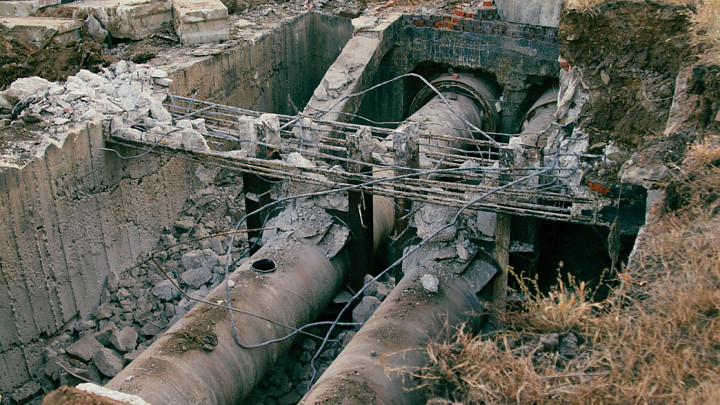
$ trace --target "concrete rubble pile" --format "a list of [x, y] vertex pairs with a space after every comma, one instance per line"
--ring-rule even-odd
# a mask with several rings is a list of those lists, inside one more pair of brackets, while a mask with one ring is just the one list
[[[129, 270], [119, 269], [109, 275], [101, 297], [101, 304], [93, 312], [91, 318], [75, 321], [45, 349], [45, 374], [48, 380], [61, 385], [76, 382], [64, 369], [102, 385], [133, 360], [161, 334], [197, 303], [181, 295], [177, 288], [163, 275], [151, 261], [145, 260]], [[220, 175], [218, 170], [199, 166], [198, 172], [209, 181], [186, 201], [184, 212], [171, 229], [166, 229], [159, 239], [154, 259], [190, 297], [201, 299], [224, 280], [223, 258], [228, 248], [229, 235], [207, 238], [211, 234], [225, 232], [234, 225], [233, 217], [242, 211], [242, 182], [233, 174], [225, 174], [219, 182], [214, 182], [215, 177]], [[239, 259], [247, 243], [239, 240], [233, 248], [232, 261]]]
[[[419, 280], [426, 293], [435, 294], [443, 287], [444, 281], [461, 274], [471, 282], [478, 294], [496, 274], [496, 269], [483, 261], [478, 261], [482, 268], [472, 269], [468, 267], [480, 251], [484, 249], [488, 253], [492, 253], [495, 235], [496, 213], [470, 211], [459, 216], [457, 222], [443, 230], [405, 259], [402, 265], [404, 276]], [[411, 225], [417, 228], [417, 236], [424, 239], [430, 236], [442, 227], [452, 222], [457, 212], [457, 208], [426, 204], [417, 204]], [[415, 246], [405, 248], [406, 253]]]
[[[205, 125], [202, 119], [178, 121], [178, 126], [172, 126], [172, 118], [162, 104], [167, 95], [166, 87], [172, 82], [164, 71], [131, 62], [120, 61], [98, 73], [82, 70], [63, 84], [53, 83], [37, 77], [18, 79], [7, 90], [0, 92], [0, 126], [21, 126], [30, 124], [43, 126], [42, 137], [36, 141], [44, 147], [51, 145], [61, 147], [71, 130], [83, 126], [89, 121], [103, 120], [111, 132], [124, 131], [140, 136], [148, 135], [132, 127], [145, 129], [153, 136], [173, 131], [182, 132], [184, 137], [204, 141]], [[44, 350], [44, 376], [38, 376], [48, 389], [55, 385], [76, 382], [69, 372], [98, 383], [105, 382], [141, 353], [160, 334], [190, 309], [196, 303], [181, 295], [168, 279], [159, 272], [151, 261], [147, 260], [130, 269], [117, 269], [109, 274], [98, 306], [90, 318], [73, 321], [65, 331], [54, 338]], [[223, 257], [228, 249], [229, 236], [207, 237], [231, 229], [244, 210], [242, 179], [237, 174], [199, 165], [194, 173], [199, 180], [197, 190], [185, 203], [184, 211], [173, 227], [165, 230], [158, 243], [155, 259], [191, 297], [202, 298], [224, 279]], [[232, 261], [238, 259], [244, 242], [241, 236], [232, 248]]]
[[27, 123], [44, 123], [51, 124], [46, 133], [47, 137], [46, 141], [60, 146], [72, 126], [98, 119], [114, 117], [112, 131], [126, 130], [131, 124], [159, 130], [167, 130], [173, 119], [162, 105], [167, 96], [166, 88], [172, 83], [166, 72], [149, 66], [120, 61], [96, 74], [82, 69], [74, 76], [69, 77], [64, 85], [50, 82], [38, 77], [32, 77], [19, 79], [12, 83], [7, 90], [0, 92], [0, 127], [19, 119]]

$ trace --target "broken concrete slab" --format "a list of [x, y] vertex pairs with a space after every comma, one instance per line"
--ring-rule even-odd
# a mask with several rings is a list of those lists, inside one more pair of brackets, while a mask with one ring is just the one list
[[215, 42], [224, 41], [229, 39], [229, 27], [228, 12], [226, 7], [220, 0], [173, 0], [173, 21], [176, 32], [184, 46], [191, 45]]
[[18, 0], [16, 1], [0, 1], [0, 16], [17, 17], [26, 17], [35, 15], [38, 10], [48, 7], [57, 5], [61, 3], [61, 0]]
[[13, 82], [7, 90], [0, 92], [0, 107], [14, 106], [19, 101], [27, 97], [32, 97], [43, 98], [50, 94], [61, 94], [65, 89], [61, 86], [57, 84], [36, 76], [22, 78]]
[[39, 17], [0, 17], [0, 31], [6, 37], [14, 38], [35, 44], [38, 47], [42, 47], [51, 41], [54, 41], [63, 44], [71, 40], [80, 38], [80, 30], [83, 25], [82, 20], [63, 18]]
[[169, 1], [159, 0], [87, 0], [80, 2], [71, 3], [64, 6], [72, 10], [75, 15], [82, 13], [95, 17], [110, 34], [113, 38], [124, 38], [134, 40], [146, 39], [159, 30], [163, 23], [172, 21], [172, 5]]

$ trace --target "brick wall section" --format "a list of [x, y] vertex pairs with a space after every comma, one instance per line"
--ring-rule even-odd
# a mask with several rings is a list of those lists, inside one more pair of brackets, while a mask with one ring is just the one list
[[527, 25], [512, 23], [500, 20], [496, 10], [481, 10], [476, 13], [469, 13], [458, 10], [452, 15], [431, 15], [427, 14], [417, 15], [403, 15], [403, 21], [406, 26], [413, 26], [419, 28], [426, 28], [477, 33], [487, 35], [529, 40], [533, 40], [555, 44], [564, 44], [563, 39], [559, 37], [557, 28]]

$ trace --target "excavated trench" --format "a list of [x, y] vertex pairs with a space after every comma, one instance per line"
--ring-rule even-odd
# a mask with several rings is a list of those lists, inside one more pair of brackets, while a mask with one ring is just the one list
[[[376, 357], [403, 350], [406, 344], [423, 344], [447, 322], [464, 323], [467, 312], [480, 310], [480, 300], [505, 299], [503, 270], [508, 264], [524, 275], [539, 278], [541, 289], [549, 288], [561, 275], [599, 282], [604, 269], [626, 258], [644, 214], [644, 193], [625, 193], [623, 207], [633, 212], [611, 230], [613, 207], [595, 210], [596, 224], [590, 224], [584, 211], [563, 221], [551, 215], [568, 208], [570, 200], [546, 204], [547, 218], [537, 208], [473, 210], [458, 218], [451, 228], [434, 233], [451, 220], [457, 209], [410, 199], [374, 198], [375, 232], [384, 229], [381, 243], [374, 247], [362, 218], [373, 220], [372, 209], [353, 224], [352, 198], [371, 204], [373, 198], [349, 195], [345, 202], [329, 201], [283, 210], [278, 207], [245, 223], [271, 228], [264, 234], [227, 233], [250, 211], [267, 203], [266, 194], [291, 195], [318, 189], [289, 180], [242, 174], [227, 165], [164, 151], [134, 159], [142, 150], [106, 141], [116, 131], [148, 132], [159, 125], [155, 110], [123, 117], [134, 121], [120, 131], [108, 112], [72, 104], [83, 125], [54, 119], [51, 131], [39, 123], [20, 130], [16, 124], [1, 128], [4, 143], [9, 131], [24, 131], [31, 148], [4, 159], [0, 180], [0, 233], [9, 236], [0, 243], [0, 376], [2, 401], [36, 401], [59, 384], [75, 384], [85, 379], [144, 397], [154, 403], [186, 402], [292, 404], [305, 395], [312, 376], [318, 384], [308, 395], [309, 404], [347, 394], [358, 404], [380, 400], [413, 402], [396, 379], [386, 380]], [[172, 48], [146, 67], [117, 62], [98, 79], [85, 73], [64, 88], [52, 87], [45, 94], [64, 94], [105, 78], [119, 93], [132, 73], [156, 82], [153, 69], [168, 69], [172, 94], [248, 110], [293, 116], [299, 112], [333, 121], [435, 135], [450, 127], [452, 138], [416, 144], [416, 159], [396, 160], [404, 169], [470, 167], [455, 156], [489, 164], [488, 168], [545, 167], [539, 143], [550, 126], [532, 120], [553, 114], [551, 106], [535, 102], [558, 87], [558, 37], [556, 28], [507, 23], [491, 13], [468, 19], [466, 31], [448, 30], [431, 15], [407, 14], [356, 22], [315, 12], [286, 20], [251, 40], [191, 58]], [[293, 325], [335, 320], [355, 292], [359, 300], [338, 320], [367, 324], [336, 328], [328, 345], [307, 335], [259, 350], [238, 348], [223, 310], [218, 314], [192, 301], [213, 291], [207, 300], [224, 305], [226, 272], [231, 274], [233, 298], [248, 300], [252, 311]], [[249, 318], [238, 314], [235, 320], [242, 342], [258, 343], [286, 334], [286, 330]], [[208, 135], [222, 120], [214, 121], [170, 98], [164, 100], [176, 123], [184, 119], [193, 131]], [[497, 184], [538, 182], [536, 189], [556, 187], [571, 196], [573, 187], [557, 179], [547, 180], [547, 169], [536, 169], [543, 174], [516, 180], [496, 176]], [[208, 137], [210, 149], [226, 150], [242, 147], [236, 140]], [[393, 263], [400, 263], [363, 291], [357, 290]], [[432, 93], [417, 76], [425, 77], [441, 94]], [[304, 332], [322, 336], [328, 329], [324, 325]], [[621, 241], [613, 260], [609, 240]], [[477, 330], [486, 319], [477, 316], [471, 323]], [[40, 131], [51, 132], [50, 140], [38, 140]], [[378, 86], [361, 97], [344, 97]], [[377, 141], [398, 148], [391, 137]], [[511, 148], [514, 137], [527, 147]], [[580, 151], [566, 153], [580, 163]], [[178, 283], [188, 295], [181, 295], [172, 283]], [[302, 243], [291, 238], [304, 231]], [[463, 183], [451, 176], [439, 180]], [[377, 307], [381, 315], [368, 319]]]

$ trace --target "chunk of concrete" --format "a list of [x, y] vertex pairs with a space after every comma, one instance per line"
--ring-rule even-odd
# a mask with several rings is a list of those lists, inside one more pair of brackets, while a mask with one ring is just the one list
[[381, 301], [377, 298], [373, 296], [365, 296], [357, 306], [353, 309], [352, 314], [353, 321], [360, 323], [365, 323], [380, 305]]
[[172, 117], [170, 113], [165, 109], [161, 103], [157, 101], [153, 101], [150, 105], [150, 111], [152, 118], [161, 122], [165, 122], [169, 123], [172, 121]]
[[186, 128], [181, 133], [181, 145], [185, 148], [191, 150], [206, 151], [210, 149], [204, 137], [198, 132], [192, 129]]
[[23, 17], [35, 15], [37, 11], [46, 7], [53, 6], [60, 4], [62, 0], [18, 0], [16, 1], [0, 1], [0, 16], [17, 17]]
[[114, 347], [118, 350], [122, 352], [129, 352], [135, 349], [137, 344], [138, 334], [133, 327], [126, 327], [121, 330], [117, 330], [113, 332], [110, 338], [110, 341]]
[[0, 96], [12, 105], [13, 105], [25, 97], [33, 95], [39, 97], [43, 97], [49, 93], [54, 93], [58, 91], [64, 91], [63, 87], [57, 84], [36, 76], [31, 76], [33, 77], [21, 78], [14, 81], [7, 90], [0, 92]]
[[65, 6], [73, 10], [76, 15], [82, 13], [95, 17], [110, 34], [113, 38], [124, 38], [135, 40], [147, 38], [159, 30], [163, 23], [172, 21], [172, 5], [169, 1], [157, 0], [87, 0], [80, 2], [70, 3]]
[[109, 32], [103, 28], [100, 23], [94, 16], [90, 15], [84, 20], [88, 30], [88, 34], [92, 37], [94, 41], [101, 44], [107, 42], [109, 38]]
[[93, 357], [96, 352], [104, 348], [104, 346], [93, 336], [87, 335], [66, 348], [66, 352], [72, 357], [87, 363]]
[[121, 371], [123, 367], [123, 362], [121, 358], [111, 350], [106, 348], [103, 348], [95, 353], [93, 357], [96, 366], [102, 374], [108, 377], [113, 377]]
[[[432, 235], [439, 229], [452, 221], [457, 210], [452, 207], [441, 206], [430, 204], [426, 204], [419, 209], [413, 216], [417, 230], [417, 236], [424, 239]], [[453, 225], [438, 233], [434, 238], [435, 241], [452, 241], [457, 231], [457, 227]]]
[[168, 280], [163, 280], [151, 290], [152, 294], [158, 298], [164, 301], [170, 301], [176, 298], [180, 295], [180, 291]]
[[175, 30], [183, 45], [191, 45], [224, 41], [229, 39], [229, 28], [228, 11], [224, 4], [218, 0], [173, 0], [173, 21]]
[[422, 285], [425, 290], [431, 293], [437, 293], [439, 290], [439, 281], [438, 277], [432, 274], [424, 274], [420, 280]]
[[183, 267], [187, 270], [200, 269], [204, 269], [212, 272], [213, 267], [219, 265], [220, 259], [216, 253], [209, 249], [204, 249], [202, 250], [196, 250], [188, 252], [182, 255], [181, 260]]
[[80, 38], [80, 30], [83, 25], [82, 20], [63, 18], [39, 17], [0, 17], [0, 27], [4, 33], [4, 36], [21, 40], [35, 44], [37, 47], [41, 47], [50, 41], [54, 41], [63, 44], [71, 40]]
[[182, 282], [191, 287], [196, 289], [200, 287], [210, 281], [212, 277], [212, 271], [205, 268], [199, 268], [195, 269], [184, 271], [180, 276]]

